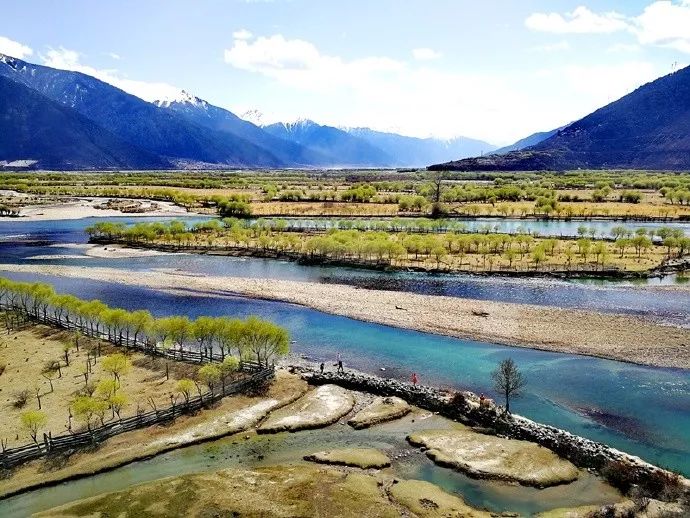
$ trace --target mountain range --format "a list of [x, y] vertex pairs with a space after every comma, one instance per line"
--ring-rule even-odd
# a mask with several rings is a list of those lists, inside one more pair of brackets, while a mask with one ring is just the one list
[[473, 155], [479, 150], [491, 150], [496, 148], [484, 142], [462, 139], [447, 142], [433, 139], [418, 139], [364, 129], [348, 130], [318, 124], [312, 121], [274, 124], [262, 127], [184, 91], [176, 99], [147, 102], [98, 79], [78, 72], [50, 68], [0, 54], [0, 129], [5, 136], [0, 144], [0, 166], [9, 163], [31, 164], [35, 169], [139, 169], [261, 167], [370, 167], [423, 166], [431, 162]]
[[631, 93], [599, 109], [583, 118], [555, 131], [547, 138], [523, 149], [513, 150], [506, 153], [463, 159], [431, 166], [431, 170], [513, 170], [562, 170], [586, 168], [677, 170], [690, 170], [690, 66], [641, 86]]

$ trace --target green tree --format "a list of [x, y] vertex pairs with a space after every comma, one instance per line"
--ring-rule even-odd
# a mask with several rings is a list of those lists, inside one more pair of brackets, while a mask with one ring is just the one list
[[271, 360], [277, 355], [286, 355], [289, 351], [289, 335], [287, 330], [270, 322], [261, 319], [253, 316], [246, 320], [243, 340], [246, 345], [246, 351], [256, 357], [257, 363], [268, 365]]
[[122, 353], [116, 353], [102, 359], [101, 366], [104, 371], [113, 375], [115, 381], [119, 386], [120, 382], [120, 377], [130, 371], [132, 365], [130, 359]]
[[209, 389], [213, 395], [215, 385], [221, 378], [221, 369], [219, 366], [209, 363], [199, 368], [197, 375], [200, 380], [209, 387]]
[[176, 391], [182, 394], [184, 398], [185, 404], [189, 404], [190, 396], [195, 387], [195, 384], [193, 380], [185, 378], [178, 381], [176, 385]]
[[37, 438], [38, 432], [41, 428], [45, 427], [47, 423], [47, 416], [44, 412], [37, 410], [29, 410], [20, 414], [20, 420], [23, 428], [25, 428], [29, 433], [33, 441], [38, 444]]

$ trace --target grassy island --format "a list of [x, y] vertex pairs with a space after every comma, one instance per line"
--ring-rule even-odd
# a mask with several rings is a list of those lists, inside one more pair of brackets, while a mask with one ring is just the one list
[[615, 274], [629, 272], [650, 272], [675, 259], [684, 259], [690, 252], [690, 240], [681, 230], [663, 227], [652, 233], [642, 228], [634, 231], [623, 226], [614, 227], [610, 236], [593, 237], [584, 227], [579, 238], [546, 238], [524, 233], [512, 235], [492, 232], [468, 232], [464, 225], [450, 220], [409, 220], [396, 219], [380, 221], [325, 220], [309, 225], [302, 222], [277, 219], [241, 220], [234, 217], [188, 225], [180, 220], [167, 223], [141, 223], [131, 226], [109, 222], [97, 223], [86, 230], [94, 241], [181, 251], [208, 252], [269, 257], [284, 257], [311, 263], [336, 263], [375, 268], [415, 269], [454, 272], [509, 273], [538, 274], [546, 272]]

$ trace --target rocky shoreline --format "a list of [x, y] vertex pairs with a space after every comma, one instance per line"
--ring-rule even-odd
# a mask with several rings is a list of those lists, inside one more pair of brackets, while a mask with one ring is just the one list
[[[333, 384], [352, 390], [370, 393], [378, 396], [399, 397], [410, 404], [455, 420], [481, 431], [509, 438], [529, 441], [545, 447], [577, 466], [601, 474], [612, 466], [626, 470], [626, 474], [638, 485], [655, 484], [659, 477], [671, 477], [675, 475], [637, 457], [608, 446], [551, 426], [538, 423], [518, 415], [504, 415], [501, 407], [494, 405], [480, 406], [478, 395], [467, 391], [457, 393], [426, 386], [416, 386], [391, 379], [385, 379], [357, 372], [334, 373], [328, 372], [322, 373], [308, 366], [300, 365], [290, 367], [291, 371], [301, 375], [304, 380], [313, 385]], [[680, 477], [686, 492], [690, 492], [690, 481]]]

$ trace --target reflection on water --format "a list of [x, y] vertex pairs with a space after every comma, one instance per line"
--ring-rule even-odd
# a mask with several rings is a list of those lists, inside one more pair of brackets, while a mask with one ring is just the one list
[[529, 515], [553, 508], [583, 505], [613, 503], [621, 497], [595, 477], [583, 472], [579, 481], [542, 490], [497, 482], [474, 480], [454, 471], [436, 466], [419, 450], [408, 445], [405, 438], [411, 431], [426, 428], [448, 428], [452, 424], [442, 418], [415, 413], [400, 420], [364, 430], [354, 431], [348, 426], [336, 424], [325, 429], [281, 434], [273, 436], [253, 436], [246, 441], [243, 434], [165, 454], [152, 459], [125, 466], [114, 471], [36, 491], [0, 502], [0, 516], [24, 516], [71, 501], [106, 492], [121, 490], [132, 485], [170, 476], [235, 467], [249, 468], [280, 464], [301, 462], [304, 455], [335, 447], [371, 447], [381, 449], [392, 458], [391, 472], [400, 477], [427, 480], [462, 496], [469, 504], [498, 512], [511, 511]]
[[[184, 314], [194, 317], [202, 315], [260, 315], [287, 327], [296, 343], [292, 346], [294, 351], [331, 365], [338, 352], [342, 352], [346, 366], [377, 374], [396, 372], [406, 381], [413, 370], [419, 373], [421, 383], [464, 388], [491, 394], [490, 374], [500, 360], [511, 356], [524, 372], [529, 382], [525, 395], [515, 403], [516, 412], [641, 456], [649, 461], [690, 473], [690, 372], [670, 369], [653, 368], [600, 359], [510, 347], [434, 335], [348, 319], [285, 303], [229, 297], [219, 298], [174, 294], [89, 280], [18, 274], [9, 274], [14, 278], [25, 280], [42, 280], [54, 284], [58, 290], [73, 293], [83, 298], [98, 298], [109, 304], [130, 309], [146, 308], [157, 315]], [[624, 427], [598, 421], [580, 409], [595, 408], [615, 417], [635, 419], [639, 426], [632, 434]]]
[[[24, 263], [34, 256], [66, 256], [62, 259], [31, 259], [31, 264], [57, 264], [108, 267], [132, 270], [177, 269], [197, 274], [286, 279], [328, 283], [348, 284], [365, 288], [403, 291], [477, 299], [585, 309], [638, 315], [675, 325], [690, 326], [690, 290], [637, 289], [641, 283], [654, 287], [678, 283], [676, 276], [632, 282], [615, 282], [598, 279], [570, 281], [551, 279], [518, 279], [461, 275], [438, 275], [398, 272], [394, 273], [370, 271], [352, 268], [308, 266], [268, 259], [224, 257], [188, 254], [176, 254], [120, 259], [99, 259], [83, 256], [84, 249], [72, 245], [86, 243], [87, 237], [83, 230], [96, 219], [81, 220], [26, 222], [0, 222], [0, 236], [5, 236], [5, 240], [0, 239], [0, 261], [7, 263]], [[126, 222], [133, 222], [134, 218], [118, 218]], [[171, 218], [144, 218], [159, 220]]]
[[[345, 364], [378, 374], [380, 366], [406, 379], [413, 365], [423, 382], [490, 392], [489, 374], [499, 359], [511, 355], [530, 377], [527, 395], [516, 403], [518, 410], [528, 416], [640, 455], [647, 460], [690, 472], [690, 373], [643, 367], [603, 360], [504, 347], [431, 335], [352, 320], [282, 303], [231, 298], [211, 298], [176, 295], [87, 280], [12, 274], [14, 278], [31, 280], [45, 278], [59, 289], [131, 309], [146, 308], [157, 314], [261, 315], [288, 327], [296, 341], [295, 351], [330, 361], [340, 351], [347, 355]], [[680, 325], [690, 325], [690, 289], [640, 289], [628, 284], [568, 282], [542, 279], [524, 280], [450, 275], [394, 274], [333, 267], [308, 267], [276, 260], [242, 259], [184, 254], [120, 259], [79, 258], [36, 263], [105, 266], [135, 271], [158, 268], [179, 268], [190, 273], [305, 280], [482, 299], [588, 309], [636, 314]], [[80, 255], [84, 250], [70, 245], [87, 241], [83, 229], [94, 220], [72, 220], [60, 222], [0, 222], [0, 235], [22, 235], [25, 242], [15, 237], [0, 242], [0, 262], [24, 263], [30, 256], [49, 254]]]

